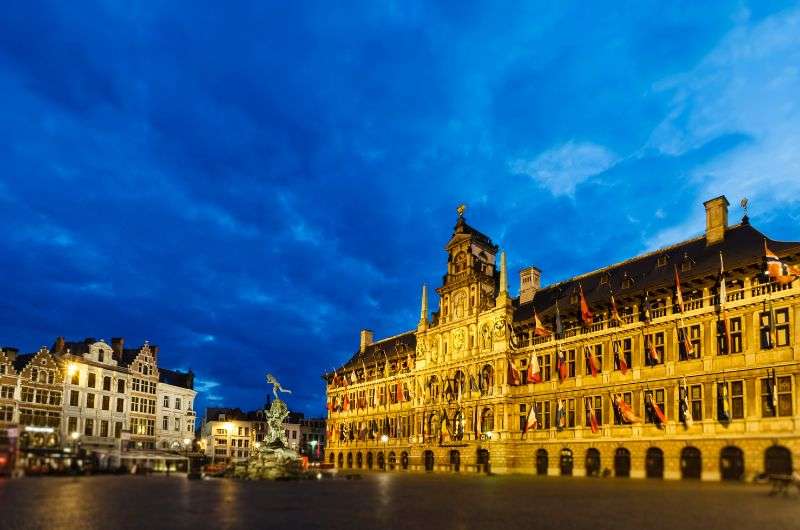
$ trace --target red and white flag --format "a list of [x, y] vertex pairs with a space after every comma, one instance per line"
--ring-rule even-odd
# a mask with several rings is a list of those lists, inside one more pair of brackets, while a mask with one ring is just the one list
[[534, 336], [548, 336], [552, 333], [550, 330], [546, 329], [540, 320], [537, 314], [534, 311], [534, 328], [533, 332]]
[[650, 360], [651, 364], [660, 364], [660, 358], [657, 350], [652, 336], [646, 336], [645, 340], [647, 344], [648, 356]]
[[617, 409], [619, 415], [623, 422], [628, 424], [641, 422], [641, 420], [633, 411], [631, 405], [626, 402], [621, 394], [617, 394], [614, 398], [614, 403]]
[[609, 317], [610, 322], [617, 325], [621, 325], [622, 321], [617, 308], [613, 294], [610, 295], [610, 319]]
[[527, 383], [539, 383], [543, 381], [540, 364], [539, 365], [538, 356], [533, 351], [528, 364], [527, 377]]
[[667, 421], [667, 418], [664, 413], [659, 406], [652, 397], [652, 395], [648, 393], [647, 400], [649, 405], [653, 413], [656, 417], [660, 425], [665, 425]]
[[587, 415], [591, 429], [592, 433], [597, 433], [599, 430], [599, 424], [598, 422], [591, 404], [591, 398], [585, 399], [585, 406]]
[[790, 283], [794, 278], [800, 276], [800, 267], [783, 263], [767, 246], [765, 238], [764, 243], [764, 247], [766, 266], [766, 273], [772, 280], [782, 284]]
[[564, 381], [568, 376], [568, 369], [566, 361], [564, 352], [557, 347], [556, 358], [556, 362], [557, 368], [559, 375], [560, 381]]
[[531, 405], [530, 409], [523, 432], [523, 434], [527, 433], [530, 430], [536, 430], [538, 427], [538, 422], [535, 410], [535, 403]]
[[600, 371], [600, 364], [598, 359], [593, 348], [585, 345], [585, 354], [590, 368], [591, 374], [594, 378]]
[[508, 366], [508, 384], [512, 386], [517, 386], [521, 384], [521, 372], [516, 366], [513, 360], [509, 357], [507, 360]]
[[619, 370], [624, 374], [626, 374], [628, 369], [628, 365], [623, 352], [621, 350], [621, 340], [614, 340], [613, 343], [614, 354], [617, 364]]
[[593, 314], [590, 309], [587, 302], [582, 289], [582, 285], [579, 284], [580, 302], [581, 316], [584, 326], [590, 326], [593, 321]]
[[676, 265], [674, 265], [674, 276], [676, 296], [676, 303], [678, 307], [679, 312], [683, 313], [684, 302], [683, 300], [681, 287], [679, 274]]

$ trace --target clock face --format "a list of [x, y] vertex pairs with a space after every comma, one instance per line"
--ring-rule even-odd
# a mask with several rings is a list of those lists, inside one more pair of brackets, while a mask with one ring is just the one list
[[466, 309], [466, 293], [460, 291], [455, 294], [453, 301], [454, 306], [453, 310], [456, 318], [461, 318], [465, 315]]

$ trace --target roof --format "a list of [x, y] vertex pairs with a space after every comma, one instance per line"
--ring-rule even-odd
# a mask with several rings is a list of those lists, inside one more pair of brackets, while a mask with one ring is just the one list
[[[248, 418], [246, 413], [239, 408], [214, 407], [206, 408], [205, 421], [217, 421], [240, 420], [247, 420]], [[218, 420], [221, 414], [225, 414], [225, 420]]]
[[19, 373], [24, 369], [31, 360], [35, 357], [36, 353], [30, 353], [26, 354], [22, 354], [16, 356], [12, 363], [16, 371]]
[[192, 371], [184, 372], [177, 371], [159, 367], [159, 382], [182, 388], [193, 389], [194, 375]]
[[[554, 315], [557, 303], [561, 314], [577, 311], [579, 307], [570, 300], [572, 294], [582, 289], [589, 305], [608, 305], [612, 291], [617, 301], [630, 297], [642, 297], [645, 291], [672, 290], [674, 286], [674, 266], [678, 267], [683, 288], [690, 287], [693, 281], [705, 280], [718, 274], [720, 265], [720, 252], [723, 257], [726, 271], [749, 266], [762, 260], [765, 239], [771, 250], [781, 256], [800, 253], [800, 242], [783, 242], [772, 240], [750, 225], [745, 217], [742, 223], [728, 228], [722, 241], [708, 246], [704, 235], [663, 248], [539, 289], [531, 302], [520, 305], [517, 297], [514, 301], [515, 306], [514, 319], [515, 323], [533, 318], [534, 308], [541, 318]], [[633, 283], [628, 287], [623, 289], [623, 281], [629, 277]], [[690, 262], [690, 269], [683, 271], [682, 266], [684, 262]], [[659, 266], [659, 261], [666, 257], [666, 263]]]
[[400, 359], [405, 360], [408, 354], [416, 351], [416, 337], [415, 330], [411, 330], [400, 334], [385, 338], [368, 345], [363, 353], [359, 350], [343, 365], [336, 370], [346, 370], [349, 368], [361, 368], [362, 361], [364, 365], [370, 365], [378, 362], [382, 362], [387, 359], [391, 362]]
[[463, 216], [460, 216], [454, 228], [454, 231], [447, 245], [448, 247], [456, 237], [462, 234], [470, 235], [474, 241], [478, 242], [497, 251], [497, 246], [493, 243], [489, 237], [468, 224]]

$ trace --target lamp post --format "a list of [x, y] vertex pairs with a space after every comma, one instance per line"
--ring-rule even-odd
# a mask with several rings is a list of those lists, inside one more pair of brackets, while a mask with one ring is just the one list
[[315, 450], [318, 443], [318, 441], [316, 440], [311, 440], [309, 443], [312, 449], [312, 456], [316, 457], [316, 453]]

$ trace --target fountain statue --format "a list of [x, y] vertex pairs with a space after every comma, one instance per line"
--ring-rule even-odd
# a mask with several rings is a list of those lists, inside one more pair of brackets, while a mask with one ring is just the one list
[[288, 479], [301, 477], [302, 467], [299, 455], [288, 446], [283, 424], [289, 413], [287, 405], [278, 397], [278, 392], [291, 394], [291, 390], [282, 387], [274, 376], [267, 374], [266, 382], [272, 385], [275, 398], [269, 409], [264, 411], [267, 421], [268, 431], [266, 440], [262, 443], [257, 443], [252, 450], [249, 460], [245, 463], [235, 465], [232, 475], [239, 478], [255, 479]]

